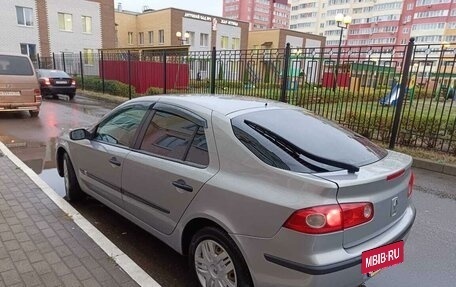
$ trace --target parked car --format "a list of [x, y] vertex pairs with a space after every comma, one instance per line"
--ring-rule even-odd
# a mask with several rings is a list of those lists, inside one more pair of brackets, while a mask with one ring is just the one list
[[38, 80], [40, 84], [41, 94], [44, 96], [52, 96], [55, 98], [59, 94], [68, 95], [71, 101], [74, 97], [76, 92], [76, 81], [70, 76], [65, 72], [60, 70], [38, 69], [37, 72]]
[[193, 95], [141, 97], [122, 104], [89, 129], [76, 129], [58, 138], [56, 157], [59, 175], [64, 177], [67, 200], [79, 200], [86, 192], [157, 237], [181, 254], [188, 255], [190, 267], [201, 286], [358, 286], [369, 278], [360, 272], [362, 252], [407, 238], [416, 215], [411, 200], [413, 181], [411, 157], [379, 147], [368, 140], [300, 108], [267, 100], [238, 97]]
[[0, 53], [0, 111], [28, 111], [32, 117], [37, 117], [39, 113], [42, 99], [41, 96], [38, 82], [31, 61], [28, 56], [22, 55], [8, 54]]

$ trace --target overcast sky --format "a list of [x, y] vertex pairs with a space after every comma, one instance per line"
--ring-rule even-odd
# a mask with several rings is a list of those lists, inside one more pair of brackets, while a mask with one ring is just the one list
[[222, 0], [114, 0], [115, 8], [121, 1], [123, 9], [133, 11], [140, 12], [143, 6], [148, 6], [149, 8], [154, 10], [172, 7], [197, 12], [218, 16], [222, 16]]

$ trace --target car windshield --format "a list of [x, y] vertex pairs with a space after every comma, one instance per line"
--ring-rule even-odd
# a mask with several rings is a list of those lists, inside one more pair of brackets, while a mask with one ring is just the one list
[[20, 56], [0, 55], [0, 75], [6, 75], [25, 76], [29, 76], [33, 75], [33, 69], [28, 58], [26, 57]]
[[329, 121], [316, 116], [304, 110], [296, 109], [274, 109], [248, 113], [232, 119], [233, 130], [237, 138], [251, 151], [259, 158], [267, 164], [283, 169], [307, 173], [333, 171], [345, 169], [357, 171], [353, 167], [359, 167], [376, 162], [387, 155], [387, 151], [359, 135], [341, 127]]
[[69, 76], [66, 72], [58, 70], [39, 70], [38, 73], [40, 77], [57, 78], [69, 78]]

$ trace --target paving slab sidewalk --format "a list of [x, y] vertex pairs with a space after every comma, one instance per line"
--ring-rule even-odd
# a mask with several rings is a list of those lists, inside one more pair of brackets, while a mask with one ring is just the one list
[[4, 145], [0, 142], [0, 286], [151, 286], [158, 287], [158, 284], [97, 230], [64, 200], [60, 197], [37, 176], [13, 155]]

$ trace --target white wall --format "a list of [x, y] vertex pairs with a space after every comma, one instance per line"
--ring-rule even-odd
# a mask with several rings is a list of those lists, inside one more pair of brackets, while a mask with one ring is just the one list
[[[61, 0], [47, 0], [48, 15], [48, 19], [50, 38], [51, 53], [70, 52], [80, 53], [79, 52], [86, 48], [94, 49], [96, 51], [102, 47], [101, 17], [100, 12], [100, 4], [95, 2], [87, 1]], [[72, 14], [73, 23], [73, 27], [71, 32], [59, 30], [58, 13], [63, 13]], [[81, 16], [88, 16], [92, 17], [92, 34], [83, 33]]]
[[221, 37], [224, 36], [228, 36], [228, 49], [231, 49], [232, 45], [233, 38], [237, 38], [241, 39], [241, 31], [242, 31], [240, 27], [237, 27], [228, 25], [224, 25], [219, 23], [217, 26], [217, 30], [216, 47], [217, 50], [221, 49]]
[[[183, 26], [181, 31], [184, 33], [187, 31], [195, 32], [194, 45], [190, 46], [190, 51], [210, 51], [211, 49], [211, 45], [212, 25], [210, 21], [206, 21], [198, 20], [187, 18], [182, 18]], [[201, 47], [200, 44], [200, 33], [204, 33], [209, 35], [208, 43], [208, 47]]]
[[[300, 37], [298, 37], [287, 35], [286, 38], [286, 42], [284, 43], [290, 43], [290, 47], [293, 48], [303, 48], [304, 44], [304, 38]], [[280, 48], [282, 48], [281, 46]]]
[[[0, 52], [17, 53], [21, 53], [20, 45], [21, 43], [32, 44], [36, 44], [37, 53], [40, 53], [38, 25], [37, 14], [35, 0], [1, 0], [0, 25]], [[28, 7], [33, 9], [34, 16], [34, 22], [32, 27], [28, 27], [17, 25], [16, 6]]]

